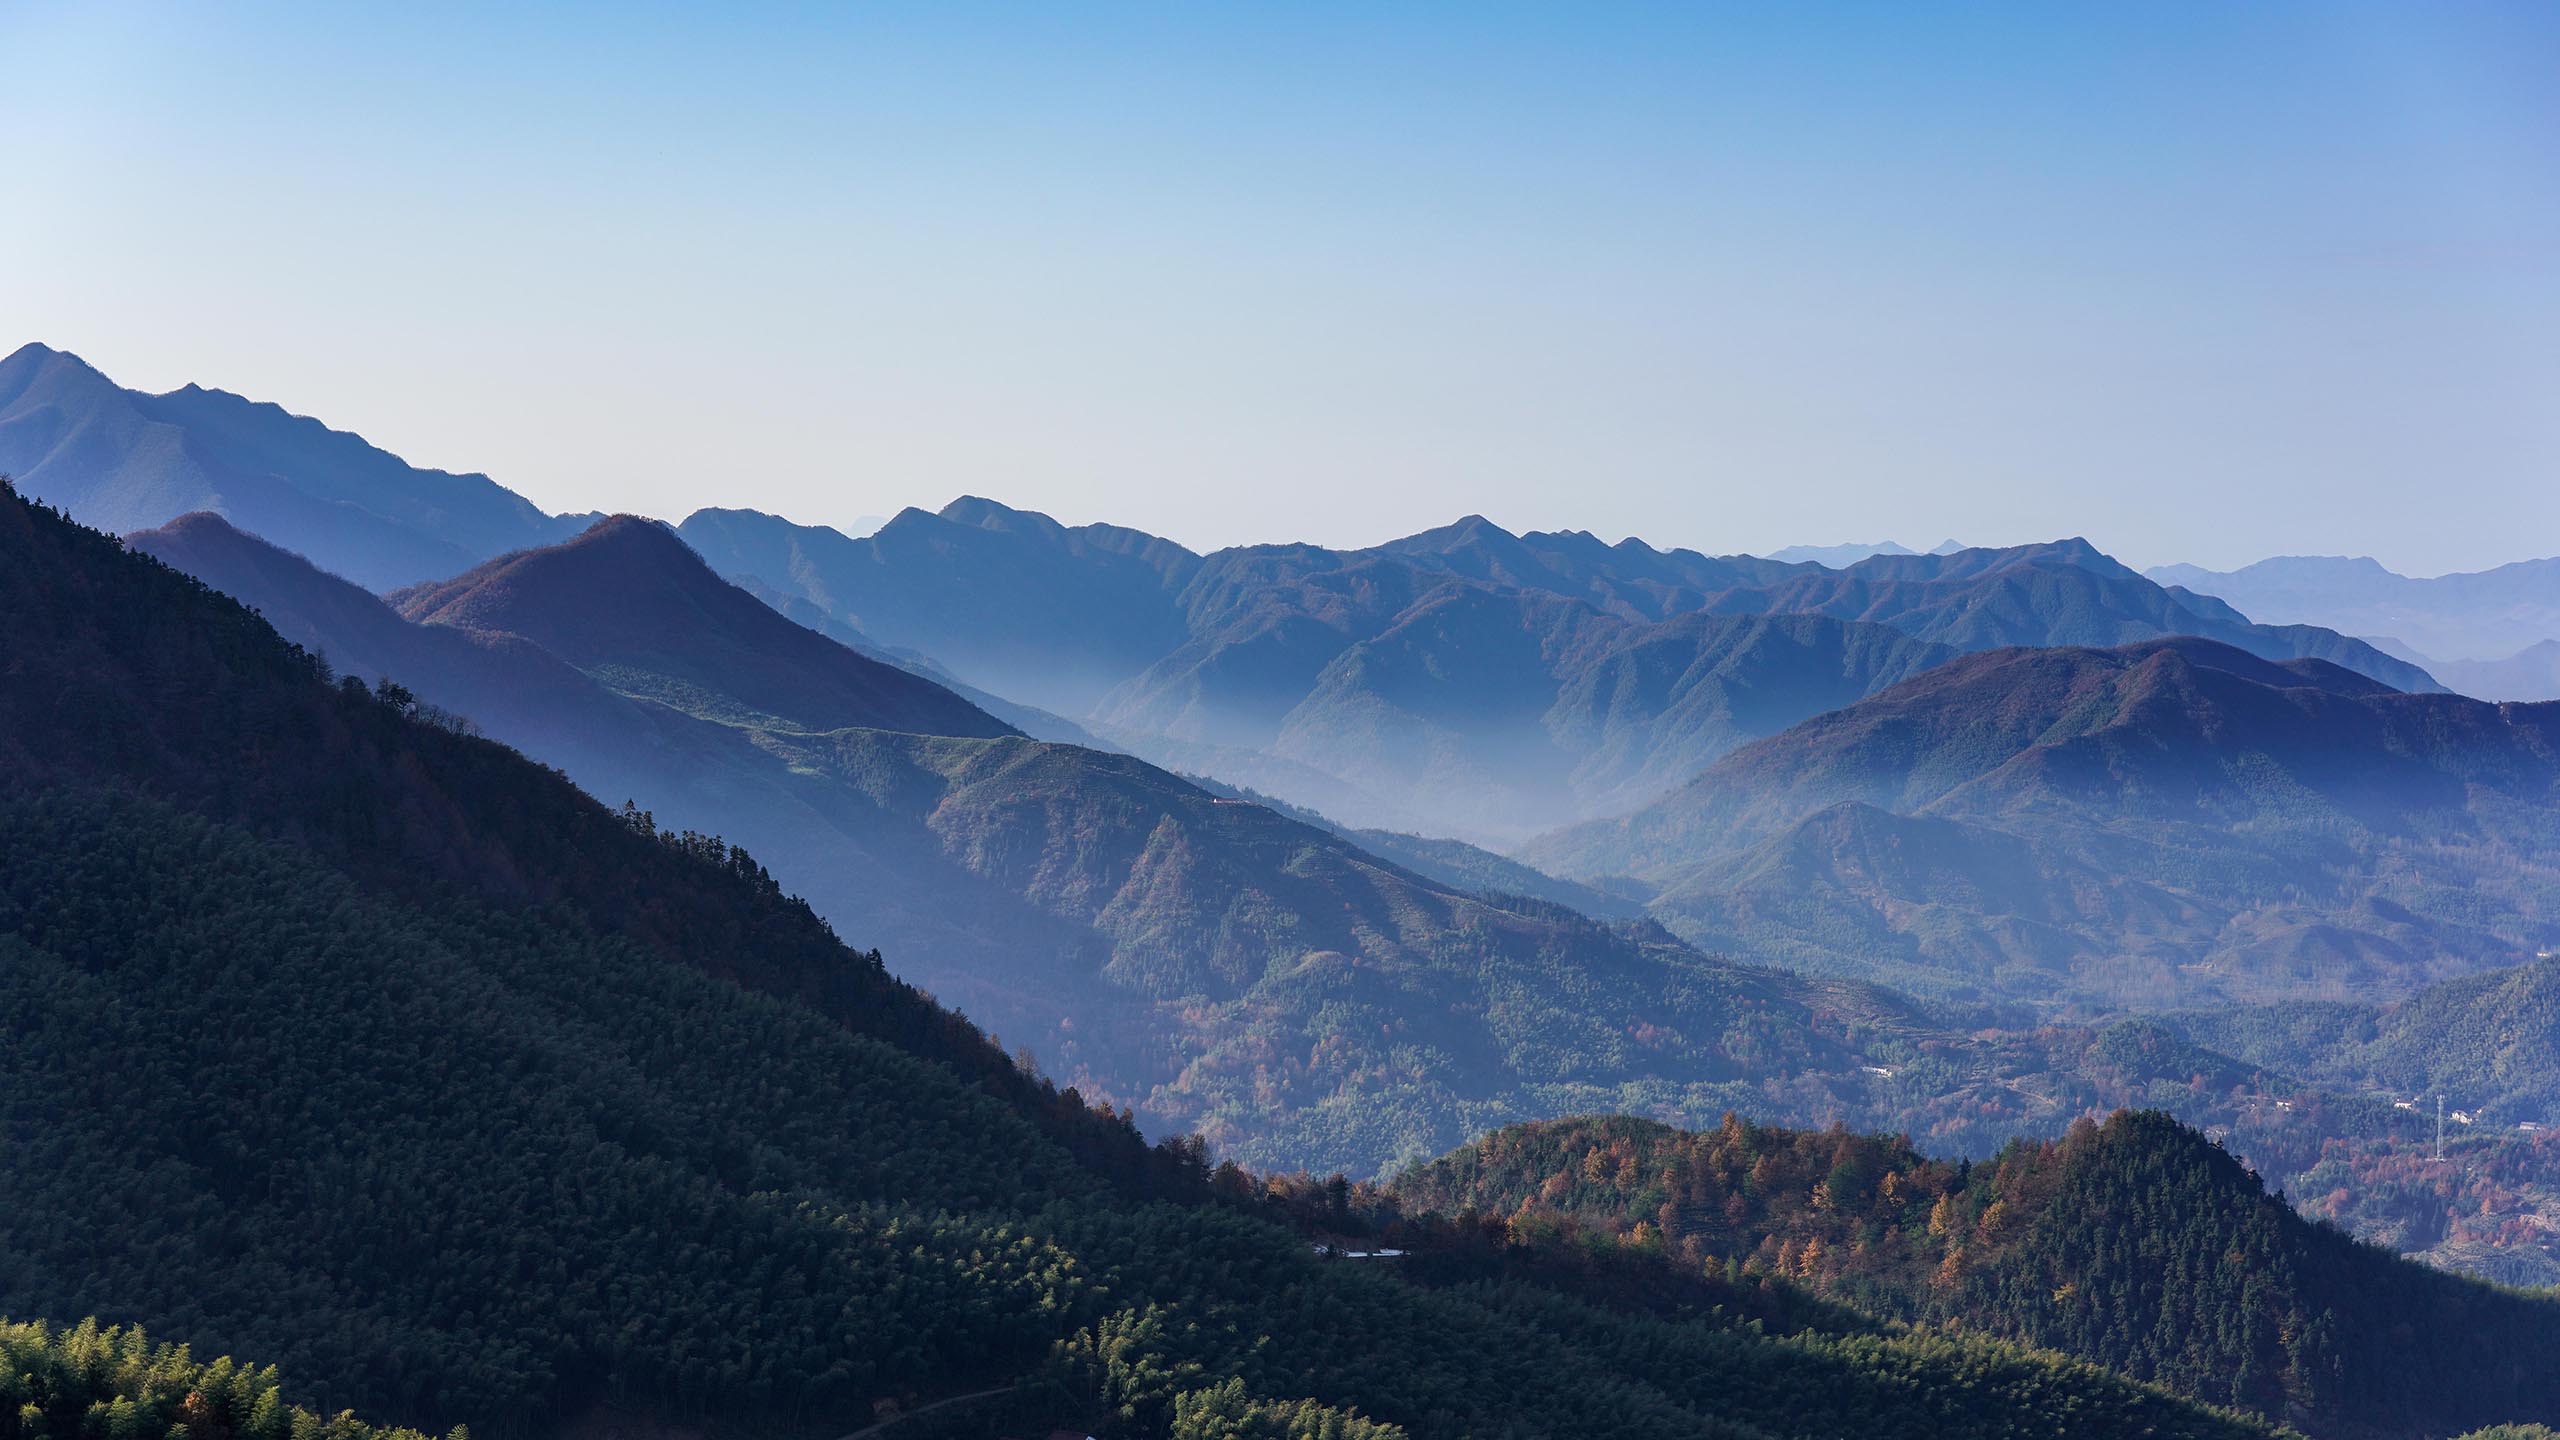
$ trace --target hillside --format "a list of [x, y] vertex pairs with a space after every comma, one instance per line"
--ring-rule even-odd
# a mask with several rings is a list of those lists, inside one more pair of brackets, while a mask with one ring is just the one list
[[1515, 1216], [1513, 1228], [1566, 1219], [1740, 1275], [1779, 1275], [1866, 1310], [2033, 1340], [2206, 1399], [2287, 1420], [2323, 1437], [2440, 1435], [2482, 1424], [2559, 1415], [2560, 1302], [2446, 1275], [2300, 1218], [2227, 1153], [2161, 1115], [2127, 1112], [2054, 1143], [2019, 1143], [1986, 1164], [1945, 1164], [1891, 1138], [1765, 1129], [1729, 1118], [1721, 1129], [1692, 1134], [1629, 1118], [1562, 1121], [1507, 1129], [1397, 1179], [1391, 1193], [1406, 1207]]
[[1747, 949], [1937, 992], [2113, 1007], [2285, 998], [2391, 999], [2443, 978], [2506, 963], [2560, 937], [2553, 802], [2560, 782], [2560, 706], [2494, 706], [2454, 696], [2402, 694], [2316, 659], [2273, 663], [2209, 642], [2176, 639], [2103, 650], [2010, 650], [1971, 656], [1732, 754], [1652, 808], [1543, 840], [1522, 858], [1579, 878], [1628, 874], [1654, 886], [1653, 913], [1701, 945]]
[[2560, 960], [2541, 960], [2511, 969], [2449, 980], [2391, 1005], [2302, 1002], [2168, 1016], [2181, 1032], [2210, 1047], [2331, 1086], [2378, 1089], [2400, 1097], [2446, 1095], [2450, 1106], [2480, 1124], [2506, 1130], [2527, 1123], [2560, 1127]]
[[23, 494], [67, 508], [76, 518], [112, 532], [152, 528], [199, 510], [215, 512], [370, 588], [387, 588], [454, 572], [504, 551], [566, 539], [593, 517], [554, 517], [485, 477], [414, 467], [355, 436], [224, 391], [189, 386], [160, 396], [122, 389], [76, 356], [31, 343], [0, 361], [0, 474], [12, 475]]
[[[612, 814], [506, 748], [429, 722], [399, 693], [336, 680], [237, 604], [0, 490], [0, 614], [16, 637], [0, 701], [0, 1006], [14, 1040], [0, 1064], [0, 1105], [20, 1160], [0, 1172], [0, 1289], [21, 1317], [97, 1316], [285, 1367], [279, 1399], [504, 1437], [700, 1422], [839, 1435], [892, 1407], [993, 1390], [962, 1418], [988, 1428], [1085, 1427], [1130, 1440], [1207, 1434], [1747, 1436], [2242, 1436], [2261, 1431], [2092, 1369], [1985, 1340], [1890, 1332], [1773, 1289], [1587, 1262], [1560, 1246], [1424, 1244], [1411, 1270], [1325, 1260], [1282, 1224], [1303, 1202], [1175, 1145], [1146, 1151], [1121, 1119], [1053, 1089], [832, 935], [743, 852]], [[113, 1388], [131, 1373], [98, 1348], [78, 1383]], [[216, 1408], [238, 1392], [162, 1362]]]

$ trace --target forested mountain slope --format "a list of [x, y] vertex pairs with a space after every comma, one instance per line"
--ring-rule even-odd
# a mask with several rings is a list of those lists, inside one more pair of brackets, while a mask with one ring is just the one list
[[2430, 1269], [2303, 1219], [2226, 1153], [2161, 1115], [2128, 1112], [2050, 1143], [2018, 1143], [1987, 1164], [1930, 1160], [1894, 1138], [1765, 1129], [1730, 1119], [1721, 1129], [1694, 1134], [1628, 1118], [1561, 1121], [1507, 1129], [1397, 1179], [1392, 1193], [1412, 1208], [1568, 1218], [1742, 1273], [1781, 1275], [1874, 1313], [1941, 1320], [2051, 1346], [2219, 1403], [2239, 1405], [2332, 1437], [2440, 1435], [2491, 1422], [2560, 1416], [2560, 1299], [2507, 1291]]
[[2182, 1033], [2216, 1049], [2325, 1084], [2376, 1087], [2402, 1097], [2442, 1095], [2475, 1123], [2505, 1128], [2528, 1123], [2560, 1129], [2560, 960], [2544, 959], [2511, 969], [2448, 980], [2391, 1005], [2300, 1002], [2166, 1016]]
[[88, 1440], [92, 1436], [141, 1437], [218, 1435], [246, 1440], [427, 1440], [413, 1429], [379, 1429], [347, 1413], [325, 1418], [287, 1400], [275, 1367], [246, 1365], [224, 1356], [205, 1363], [183, 1346], [157, 1342], [138, 1327], [104, 1327], [86, 1320], [74, 1326], [0, 1322], [0, 1435], [10, 1440]]
[[1734, 753], [1644, 812], [1552, 836], [1523, 857], [1578, 878], [1630, 874], [1657, 886], [1653, 912], [1700, 944], [1748, 949], [1928, 990], [2119, 1007], [2305, 997], [2394, 998], [2441, 978], [2508, 963], [2560, 937], [2560, 706], [2495, 706], [2445, 694], [2403, 694], [2322, 661], [2270, 662], [2208, 641], [2179, 639], [2102, 649], [2008, 650], [1973, 656]]
[[[1127, 1439], [1245, 1434], [1393, 1436], [2243, 1436], [2264, 1431], [2085, 1367], [1989, 1341], [1883, 1329], [1775, 1288], [1590, 1264], [1559, 1246], [1431, 1243], [1398, 1267], [1320, 1259], [1236, 1171], [1206, 1176], [1194, 1148], [1144, 1149], [1126, 1124], [1032, 1078], [785, 898], [754, 860], [715, 840], [650, 833], [501, 746], [426, 722], [400, 694], [337, 681], [236, 603], [0, 490], [0, 777], [0, 1094], [14, 1159], [0, 1171], [0, 1303], [21, 1318], [98, 1316], [285, 1366], [284, 1399], [498, 1436], [549, 1435], [610, 1415], [646, 1428], [706, 1420], [821, 1436], [855, 1430], [890, 1405], [993, 1390], [971, 1422], [998, 1430], [1073, 1425]], [[121, 1384], [103, 1353], [78, 1383]]]
[[23, 493], [64, 507], [85, 522], [116, 532], [160, 526], [193, 511], [214, 511], [373, 589], [449, 574], [500, 552], [566, 539], [594, 517], [553, 517], [487, 477], [416, 468], [355, 436], [227, 392], [190, 386], [158, 396], [122, 389], [76, 356], [31, 343], [0, 361], [0, 474], [12, 474]]

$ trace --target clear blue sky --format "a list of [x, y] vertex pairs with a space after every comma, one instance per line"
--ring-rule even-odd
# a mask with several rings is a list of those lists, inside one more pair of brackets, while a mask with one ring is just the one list
[[2426, 573], [2560, 550], [2560, 4], [1693, 5], [444, 7], [0, 3], [0, 350], [41, 338], [147, 389], [198, 381], [286, 403], [430, 464], [485, 470], [556, 510], [747, 504], [826, 522], [976, 491], [1078, 520], [1112, 518], [1202, 545], [1279, 538], [1361, 543], [1479, 510], [1514, 528], [1583, 528], [1723, 551], [1846, 539], [2013, 541], [2079, 532], [2137, 563], [2345, 551]]

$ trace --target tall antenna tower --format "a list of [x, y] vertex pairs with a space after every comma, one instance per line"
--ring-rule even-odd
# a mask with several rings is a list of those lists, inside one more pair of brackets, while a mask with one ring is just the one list
[[2441, 1161], [2444, 1157], [2445, 1096], [2440, 1092], [2438, 1098], [2436, 1126], [2436, 1140], [2434, 1158]]

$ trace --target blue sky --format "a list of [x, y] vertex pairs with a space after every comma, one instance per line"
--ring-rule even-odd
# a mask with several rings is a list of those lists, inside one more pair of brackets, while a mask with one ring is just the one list
[[1210, 544], [1290, 538], [1361, 544], [1478, 510], [1513, 528], [1580, 528], [1720, 551], [1850, 539], [2005, 542], [2081, 533], [2136, 563], [2358, 552], [2421, 573], [2560, 552], [2560, 5], [1624, 6], [414, 7], [0, 3], [0, 349], [41, 338], [147, 389], [198, 381], [285, 403], [429, 464], [484, 470], [556, 510], [745, 504], [833, 523], [967, 492]]

